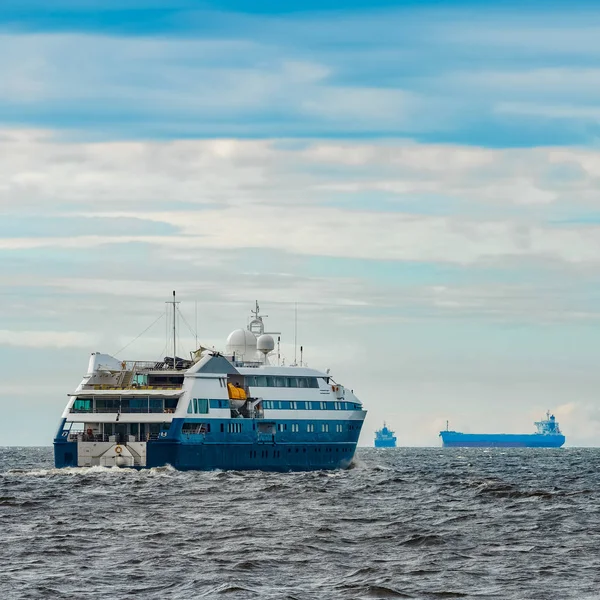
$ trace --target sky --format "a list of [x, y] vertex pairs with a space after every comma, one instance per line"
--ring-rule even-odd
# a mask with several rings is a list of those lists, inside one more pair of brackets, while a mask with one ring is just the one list
[[590, 2], [506, 2], [346, 0], [263, 1], [121, 0], [2, 0], [0, 11], [0, 367], [2, 373], [0, 445], [50, 445], [67, 398], [85, 374], [89, 352], [102, 351], [126, 359], [153, 359], [166, 355], [166, 319], [136, 337], [162, 315], [173, 289], [181, 302], [180, 348], [193, 350], [196, 325], [201, 343], [223, 349], [229, 331], [245, 325], [257, 299], [271, 328], [282, 332], [283, 354], [293, 360], [294, 310], [298, 309], [298, 340], [309, 366], [326, 370], [360, 397], [368, 412], [360, 444], [371, 445], [374, 431], [386, 420], [402, 445], [436, 446], [447, 419], [454, 430], [527, 433], [548, 408], [555, 412], [570, 446], [600, 445], [600, 278], [600, 9]]

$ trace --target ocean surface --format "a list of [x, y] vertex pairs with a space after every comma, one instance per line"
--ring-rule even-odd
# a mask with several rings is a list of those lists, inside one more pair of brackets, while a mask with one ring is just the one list
[[190, 599], [194, 598], [331, 599], [417, 598], [422, 599], [474, 598], [515, 599], [600, 599], [600, 449], [523, 450], [449, 449], [359, 449], [354, 466], [347, 471], [278, 474], [257, 472], [178, 472], [166, 467], [142, 472], [100, 468], [54, 470], [51, 448], [0, 448], [0, 598], [5, 599]]

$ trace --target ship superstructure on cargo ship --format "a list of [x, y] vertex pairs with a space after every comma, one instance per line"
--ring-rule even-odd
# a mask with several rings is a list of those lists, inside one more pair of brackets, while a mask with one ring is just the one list
[[565, 439], [554, 416], [548, 411], [545, 419], [535, 423], [538, 432], [530, 434], [467, 434], [449, 430], [447, 422], [446, 429], [439, 434], [442, 439], [443, 447], [516, 447], [539, 448], [558, 448], [564, 445]]
[[[224, 354], [203, 349], [194, 353], [191, 360], [168, 357], [158, 362], [119, 360], [109, 355], [95, 352], [91, 355], [87, 374], [69, 398], [54, 443], [56, 467], [110, 466], [148, 468], [169, 465], [181, 470], [248, 469], [284, 471], [347, 468], [352, 460], [366, 412], [352, 391], [339, 384], [327, 373], [300, 365], [270, 364], [275, 346], [275, 339], [267, 333], [257, 304], [248, 328], [235, 330], [229, 336]], [[176, 301], [173, 293], [174, 323]]]
[[375, 448], [396, 448], [396, 441], [395, 432], [391, 430], [387, 427], [385, 421], [383, 427], [375, 432], [375, 436], [374, 443]]

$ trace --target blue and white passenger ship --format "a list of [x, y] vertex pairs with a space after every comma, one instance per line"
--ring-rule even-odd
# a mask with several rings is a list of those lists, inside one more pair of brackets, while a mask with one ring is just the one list
[[286, 366], [270, 364], [275, 347], [274, 338], [266, 332], [257, 305], [247, 329], [239, 329], [229, 334], [225, 353], [200, 349], [190, 361], [171, 357], [159, 362], [121, 361], [109, 355], [98, 353], [91, 354], [87, 373], [68, 401], [54, 441], [55, 467], [116, 466], [120, 467], [149, 468], [168, 465], [181, 470], [246, 469], [284, 471], [347, 468], [352, 461], [366, 412], [352, 391], [335, 382], [329, 374], [299, 365]]

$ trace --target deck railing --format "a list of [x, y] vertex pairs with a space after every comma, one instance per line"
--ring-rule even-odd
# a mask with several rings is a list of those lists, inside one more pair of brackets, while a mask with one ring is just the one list
[[68, 437], [68, 441], [95, 442], [109, 442], [126, 445], [127, 442], [143, 442], [158, 439], [158, 433], [149, 433], [142, 436], [138, 435], [126, 435], [114, 434], [110, 435], [106, 434], [89, 434], [81, 432], [77, 432], [75, 433], [70, 433]]
[[150, 407], [136, 408], [110, 407], [112, 408], [97, 408], [91, 409], [71, 408], [70, 413], [85, 414], [159, 414], [173, 414], [176, 409], [168, 408], [154, 408]]

